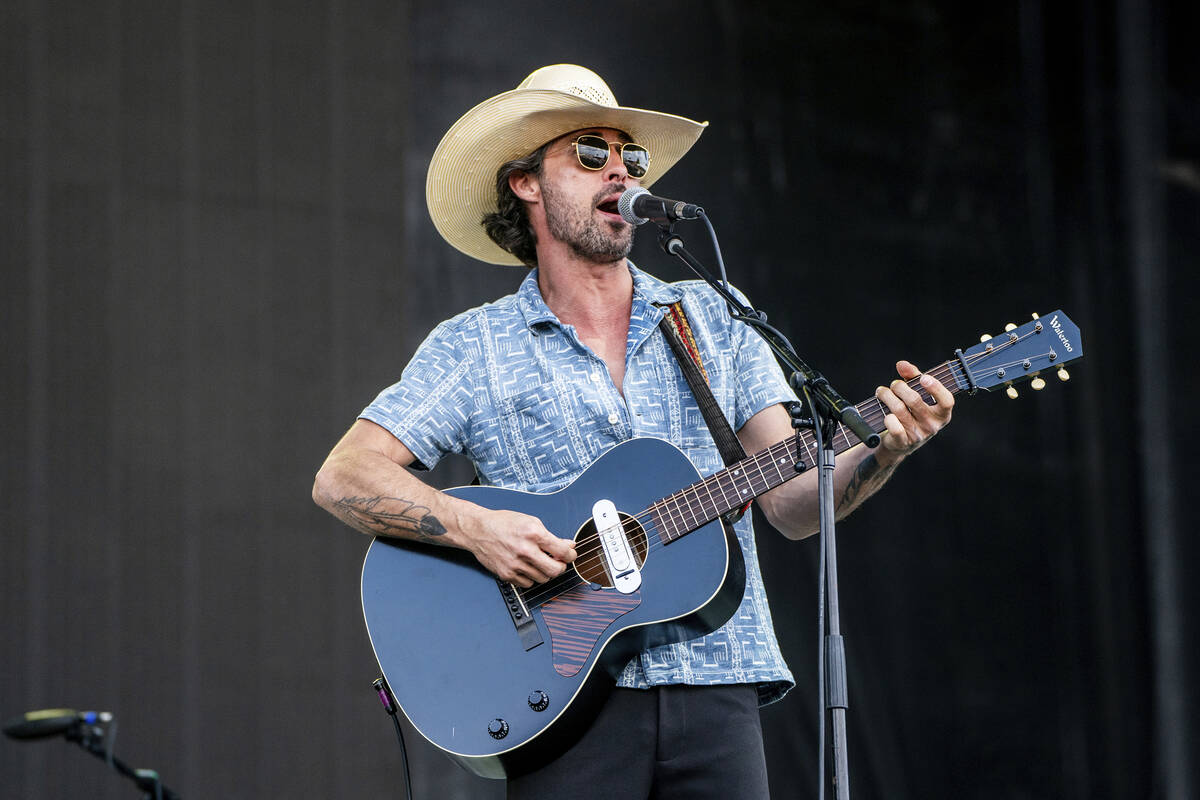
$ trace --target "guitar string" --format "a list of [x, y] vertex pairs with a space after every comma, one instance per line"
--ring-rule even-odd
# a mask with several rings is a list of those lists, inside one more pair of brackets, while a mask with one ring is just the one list
[[[726, 506], [740, 505], [740, 496], [735, 504], [730, 502], [721, 473], [716, 473], [681, 490], [671, 497], [691, 495], [685, 502], [675, 502], [680, 507], [671, 512], [677, 516], [689, 514], [695, 519], [699, 515], [708, 522], [715, 518], [705, 506], [706, 500], [700, 496], [700, 489], [707, 490], [709, 504], [713, 503], [717, 492], [721, 495], [720, 502]], [[779, 468], [777, 455], [792, 453], [795, 445], [794, 438], [777, 443], [742, 463], [740, 468], [736, 465], [723, 471], [726, 475], [746, 471], [754, 496], [773, 484], [778, 485], [786, 480], [772, 481], [765, 478], [762, 470], [767, 467]], [[644, 511], [634, 515], [623, 514], [622, 526], [625, 533], [636, 533], [639, 527], [645, 528], [645, 523], [653, 523], [658, 507], [671, 498], [661, 498]], [[591, 556], [599, 554], [603, 548], [596, 533], [589, 533], [584, 540], [590, 545], [595, 542], [591, 549], [577, 548], [576, 564], [580, 564]], [[869, 405], [874, 400], [876, 409], [867, 411], [864, 419], [881, 419], [887, 412], [877, 400], [871, 399], [863, 403]], [[944, 364], [929, 372], [938, 378], [937, 372], [942, 372], [942, 378], [955, 376], [952, 367], [958, 365]], [[807, 457], [812, 458], [813, 441], [803, 441]], [[584, 571], [593, 571], [599, 568], [597, 563], [584, 564]], [[840, 426], [839, 434], [845, 435], [845, 428]], [[758, 480], [751, 474], [757, 468]], [[701, 505], [699, 511], [693, 507], [697, 502]], [[853, 443], [846, 439], [848, 445], [857, 444], [857, 438]], [[647, 531], [648, 540], [654, 534]], [[689, 528], [688, 523], [684, 522], [682, 527]], [[770, 459], [764, 459], [763, 455], [770, 455]], [[655, 544], [651, 543], [647, 546], [653, 548]], [[660, 534], [658, 538], [661, 544], [662, 538]]]
[[[796, 451], [798, 438], [806, 457], [815, 463], [812, 453], [815, 442], [810, 430], [769, 447], [739, 464], [704, 478], [665, 498], [661, 498], [637, 514], [624, 514], [622, 529], [628, 538], [635, 538], [639, 530], [645, 532], [646, 550], [642, 565], [648, 560], [652, 552], [671, 543], [675, 539], [717, 520], [714, 487], [722, 494], [722, 503], [729, 505], [724, 482], [740, 466], [743, 472], [757, 471], [759, 483], [748, 475], [751, 499], [773, 487], [763, 472], [764, 468], [773, 468], [782, 474], [775, 453], [790, 455]], [[591, 584], [578, 573], [606, 574], [602, 559], [603, 546], [597, 533], [588, 533], [585, 548], [578, 549], [571, 569], [545, 582], [523, 589], [513, 586], [528, 608], [538, 607], [579, 586]], [[947, 388], [955, 395], [966, 388], [961, 364], [956, 361], [946, 361], [927, 372], [946, 386], [946, 377], [954, 380]], [[882, 420], [890, 411], [874, 396], [856, 406], [871, 429], [882, 428]], [[1034, 330], [1025, 335], [997, 342], [991, 350], [964, 356], [968, 364], [993, 357], [1027, 337], [1041, 332]], [[664, 513], [677, 530], [665, 542], [657, 527]], [[840, 436], [848, 449], [860, 441], [840, 424], [833, 438]], [[919, 376], [904, 382], [929, 402], [931, 397], [919, 384]], [[1023, 363], [1023, 358], [994, 366], [992, 371], [1010, 368]], [[700, 494], [701, 489], [706, 490], [712, 509], [707, 509]], [[796, 476], [790, 475], [785, 478], [781, 475], [777, 486]], [[741, 505], [740, 501], [730, 507], [735, 508]], [[770, 458], [760, 463], [768, 453]]]
[[[719, 492], [723, 506], [737, 507], [741, 502], [729, 503], [721, 472], [694, 483], [671, 496], [654, 502], [644, 511], [625, 517], [622, 521], [623, 533], [633, 538], [640, 529], [646, 536], [646, 553], [642, 561], [643, 565], [653, 552], [685, 534], [716, 520], [719, 515], [713, 513], [719, 507], [715, 499]], [[603, 547], [597, 534], [589, 533], [584, 548], [578, 548], [572, 569], [549, 581], [524, 590], [532, 594], [522, 596], [528, 607], [541, 605], [566, 591], [587, 583], [578, 573], [603, 574], [602, 554]], [[800, 474], [784, 476], [786, 471], [793, 469], [791, 456], [796, 453], [797, 443], [795, 437], [779, 442], [744, 462], [741, 469], [750, 485], [753, 497]], [[800, 434], [805, 458], [815, 461], [812, 435]], [[863, 414], [870, 427], [885, 415], [876, 401], [877, 409]], [[765, 469], [774, 469], [779, 473], [778, 480], [767, 479]], [[779, 467], [778, 455], [788, 455], [786, 470]], [[669, 540], [664, 541], [660, 528], [669, 535], [675, 533]], [[703, 490], [708, 495], [707, 500], [700, 495]]]
[[[713, 504], [714, 486], [721, 492], [725, 507], [738, 504], [730, 504], [721, 481], [721, 472], [693, 484], [670, 497], [679, 498], [684, 495], [684, 501], [676, 500], [673, 514], [679, 530], [671, 540], [715, 520], [720, 515], [712, 513], [719, 507], [705, 508], [705, 501], [700, 495], [700, 488], [708, 490], [708, 503]], [[602, 544], [577, 552], [576, 568], [527, 591], [539, 590], [522, 599], [536, 607], [571, 589], [589, 582], [581, 578], [577, 572], [604, 574], [601, 558]], [[775, 458], [777, 452], [792, 453], [796, 443], [794, 437], [775, 444], [743, 463], [754, 497], [774, 487], [763, 471], [764, 467], [772, 467], [781, 473], [776, 486], [795, 476], [784, 478]], [[646, 510], [623, 520], [622, 527], [627, 536], [635, 536], [640, 528], [646, 535], [646, 553], [643, 564], [654, 550], [669, 544], [655, 529], [655, 519], [667, 507], [662, 504], [671, 498], [662, 498]], [[961, 366], [952, 362], [947, 362], [928, 372], [944, 383], [947, 377], [954, 377], [951, 392], [962, 391], [960, 379]], [[859, 405], [867, 406], [864, 420], [873, 428], [889, 411], [874, 397]], [[813, 460], [814, 441], [810, 433], [800, 434], [806, 457]], [[910, 387], [920, 392], [927, 401], [930, 396], [920, 388], [919, 377], [907, 382]], [[838, 434], [842, 435], [847, 448], [858, 441], [851, 442], [844, 427], [839, 425]], [[589, 539], [600, 540], [596, 534], [588, 534]], [[757, 468], [757, 484], [752, 473]], [[700, 507], [698, 512], [694, 506], [697, 502]], [[771, 459], [762, 459], [769, 453]]]
[[[677, 499], [663, 498], [650, 505], [648, 509], [635, 515], [626, 515], [622, 522], [623, 532], [632, 539], [641, 529], [646, 535], [646, 553], [642, 560], [643, 565], [654, 551], [669, 544], [657, 529], [661, 527], [668, 536], [675, 527], [673, 539], [715, 520], [717, 516], [713, 513], [718, 507], [715, 497], [720, 493], [722, 505], [736, 507], [739, 503], [730, 503], [719, 473], [695, 483], [672, 496]], [[779, 442], [743, 463], [742, 468], [754, 497], [795, 476], [784, 474], [793, 468], [791, 456], [796, 450], [795, 438]], [[601, 574], [605, 573], [600, 554], [602, 550], [598, 535], [591, 533], [586, 541], [589, 546], [594, 539], [597, 545], [579, 549], [571, 571], [525, 591], [534, 593], [522, 596], [527, 605], [538, 606], [566, 591], [587, 583], [578, 573]], [[876, 400], [876, 409], [867, 411], [864, 417], [871, 425], [887, 413]], [[813, 459], [815, 442], [801, 434], [806, 459]], [[776, 479], [768, 478], [765, 469], [777, 471]], [[789, 465], [781, 469], [779, 456], [790, 456], [782, 460]], [[708, 494], [707, 500], [701, 496], [701, 489]], [[664, 520], [675, 525], [661, 525]]]
[[[716, 485], [724, 496], [719, 477], [723, 473], [716, 473], [672, 495], [675, 499], [683, 495], [693, 495], [686, 499], [686, 513], [678, 499], [674, 513], [680, 532], [665, 543], [661, 535], [655, 531], [653, 523], [659, 507], [670, 498], [661, 498], [644, 511], [634, 515], [628, 515], [621, 525], [626, 535], [635, 535], [640, 528], [646, 535], [646, 553], [643, 564], [654, 550], [664, 546], [680, 536], [715, 520], [718, 516], [705, 509], [703, 500], [699, 495], [699, 488], [707, 488], [710, 503], [713, 497], [712, 484]], [[579, 576], [575, 568], [553, 579], [525, 590], [535, 592], [527, 596], [522, 595], [523, 601], [537, 607], [567, 591], [589, 582]], [[596, 540], [597, 546], [577, 552], [576, 564], [583, 572], [604, 573], [600, 553], [602, 547], [596, 534], [589, 534], [589, 538]], [[770, 452], [774, 463], [774, 450], [792, 451], [796, 443], [794, 438], [776, 444], [749, 459], [750, 467], [758, 469], [761, 491], [757, 487], [753, 489], [755, 495], [767, 491], [772, 482], [764, 479], [761, 457]], [[945, 377], [955, 378], [950, 392], [955, 393], [963, 390], [960, 380], [961, 365], [955, 362], [946, 362], [928, 372], [945, 384]], [[874, 397], [860, 404], [868, 407], [863, 419], [873, 428], [890, 412]], [[1001, 342], [992, 351], [966, 357], [970, 362], [991, 356], [1019, 340], [1015, 339]], [[811, 450], [814, 444], [811, 433], [800, 434], [806, 457], [812, 458]], [[928, 402], [929, 394], [919, 387], [919, 377], [906, 381], [907, 385], [920, 393]], [[842, 435], [847, 447], [857, 443], [857, 437], [852, 443], [844, 426], [840, 426], [835, 436]], [[700, 503], [700, 514], [692, 507], [695, 500]], [[1006, 368], [1022, 362], [1013, 361], [1000, 366]], [[683, 518], [685, 513], [692, 517], [690, 524]], [[653, 542], [653, 538], [658, 538], [658, 545]], [[777, 485], [789, 479], [784, 477]], [[779, 465], [772, 463], [776, 470]]]

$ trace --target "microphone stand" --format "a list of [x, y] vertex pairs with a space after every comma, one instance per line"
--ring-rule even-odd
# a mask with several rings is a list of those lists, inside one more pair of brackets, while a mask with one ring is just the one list
[[94, 725], [81, 722], [73, 726], [64, 733], [66, 740], [78, 743], [84, 750], [102, 759], [120, 774], [129, 778], [145, 793], [146, 800], [180, 800], [179, 796], [163, 784], [155, 770], [133, 768], [112, 754], [111, 739], [105, 742], [106, 731], [103, 725]]
[[[866, 423], [856, 409], [837, 392], [823, 375], [803, 361], [781, 333], [766, 323], [766, 316], [741, 302], [724, 281], [717, 281], [687, 249], [671, 225], [655, 221], [659, 226], [659, 242], [664, 251], [679, 258], [726, 300], [732, 317], [746, 323], [766, 341], [781, 362], [792, 370], [788, 381], [803, 402], [789, 408], [799, 447], [799, 428], [811, 428], [814, 432], [818, 454], [818, 487], [820, 514], [821, 571], [818, 602], [822, 635], [818, 660], [819, 684], [824, 689], [819, 766], [820, 796], [824, 798], [825, 782], [824, 736], [824, 710], [830, 711], [833, 725], [834, 786], [838, 800], [849, 800], [849, 782], [846, 725], [847, 685], [844, 643], [841, 634], [837, 570], [833, 481], [835, 465], [834, 437], [839, 421], [870, 448], [877, 446], [881, 438]], [[716, 237], [709, 219], [701, 213], [704, 221], [716, 247]], [[796, 470], [806, 469], [797, 451]], [[828, 606], [823, 602], [828, 588]]]

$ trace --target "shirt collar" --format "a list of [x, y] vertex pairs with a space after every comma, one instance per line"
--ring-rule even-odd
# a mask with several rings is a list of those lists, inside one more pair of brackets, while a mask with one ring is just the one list
[[[631, 261], [626, 261], [633, 280], [633, 304], [634, 314], [638, 314], [640, 309], [656, 306], [668, 305], [682, 299], [683, 294], [680, 289], [638, 269]], [[528, 327], [532, 329], [542, 324], [559, 324], [558, 318], [546, 304], [541, 294], [538, 284], [538, 270], [535, 266], [519, 287], [517, 294], [520, 308]]]

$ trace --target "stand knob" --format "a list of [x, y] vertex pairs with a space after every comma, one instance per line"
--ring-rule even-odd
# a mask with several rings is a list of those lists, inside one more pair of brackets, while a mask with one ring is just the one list
[[541, 690], [535, 690], [528, 695], [527, 700], [529, 706], [533, 711], [538, 712], [544, 711], [548, 707], [549, 699], [547, 693]]
[[509, 733], [509, 725], [504, 719], [496, 718], [491, 721], [488, 726], [489, 735], [493, 738], [498, 740], [504, 738]]

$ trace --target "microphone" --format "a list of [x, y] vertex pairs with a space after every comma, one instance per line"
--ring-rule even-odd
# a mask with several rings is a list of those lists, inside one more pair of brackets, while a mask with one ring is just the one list
[[44, 709], [27, 712], [6, 722], [3, 727], [3, 732], [8, 736], [15, 739], [34, 739], [55, 736], [66, 732], [80, 724], [92, 725], [98, 723], [106, 723], [112, 720], [111, 712], [79, 711], [71, 709]]
[[645, 188], [635, 187], [625, 191], [618, 200], [618, 212], [625, 221], [636, 226], [651, 220], [658, 222], [672, 222], [682, 219], [697, 219], [704, 215], [703, 207], [696, 205], [651, 195]]

